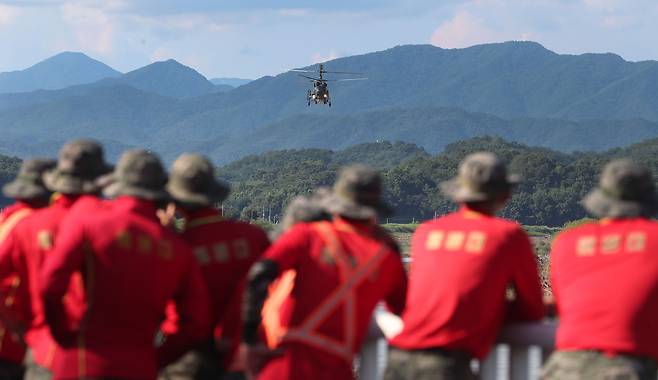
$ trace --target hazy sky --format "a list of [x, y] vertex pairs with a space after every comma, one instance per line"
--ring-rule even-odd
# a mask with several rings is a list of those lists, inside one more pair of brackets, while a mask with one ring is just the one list
[[208, 77], [226, 76], [254, 78], [333, 58], [381, 50], [403, 44], [431, 44], [447, 48], [464, 47], [481, 43], [511, 40], [534, 40], [559, 53], [614, 52], [629, 60], [658, 59], [658, 0], [311, 0], [241, 0], [0, 0], [0, 72], [25, 68], [60, 51], [81, 51], [125, 72], [158, 60], [173, 58], [193, 67]]

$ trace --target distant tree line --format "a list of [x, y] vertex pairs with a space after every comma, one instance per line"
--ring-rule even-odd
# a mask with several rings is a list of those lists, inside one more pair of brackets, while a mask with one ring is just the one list
[[[510, 203], [501, 215], [528, 225], [562, 226], [567, 222], [587, 217], [586, 213], [579, 203], [582, 198], [596, 183], [599, 172], [604, 163], [615, 157], [629, 157], [643, 163], [658, 174], [658, 139], [647, 140], [641, 143], [600, 153], [575, 152], [568, 154], [506, 141], [497, 137], [478, 137], [448, 145], [440, 154], [432, 156], [414, 144], [387, 141], [357, 145], [340, 151], [309, 149], [274, 151], [246, 157], [217, 169], [221, 178], [231, 183], [233, 191], [230, 197], [221, 206], [226, 214], [244, 219], [263, 220], [273, 223], [277, 222], [290, 199], [301, 194], [307, 194], [318, 186], [331, 186], [340, 167], [349, 163], [362, 162], [381, 170], [384, 179], [386, 200], [397, 212], [389, 221], [403, 223], [426, 220], [454, 210], [456, 206], [439, 192], [439, 184], [455, 175], [459, 163], [467, 154], [482, 150], [493, 151], [509, 163], [510, 171], [522, 175], [524, 180], [516, 190]], [[18, 171], [21, 159], [0, 155], [0, 187], [11, 180]], [[0, 207], [8, 204], [10, 200], [0, 198]]]
[[385, 198], [396, 210], [394, 221], [407, 222], [429, 219], [455, 209], [455, 205], [441, 194], [438, 188], [439, 183], [454, 176], [459, 162], [466, 155], [475, 151], [486, 150], [495, 152], [508, 163], [511, 171], [522, 175], [523, 181], [514, 194], [511, 202], [501, 215], [529, 225], [561, 226], [570, 221], [587, 217], [586, 213], [579, 203], [583, 196], [595, 185], [601, 168], [605, 162], [616, 157], [630, 157], [649, 166], [654, 172], [658, 172], [658, 139], [653, 139], [625, 148], [614, 149], [601, 153], [576, 152], [568, 154], [506, 141], [496, 137], [479, 137], [448, 145], [441, 154], [432, 156], [412, 144], [384, 142], [358, 145], [343, 151], [312, 149], [277, 151], [248, 157], [220, 168], [220, 176], [233, 184], [233, 194], [224, 205], [225, 211], [234, 216], [264, 218], [273, 221], [293, 196], [310, 192], [316, 186], [332, 184], [339, 166], [352, 162], [364, 162], [381, 169], [385, 183]]

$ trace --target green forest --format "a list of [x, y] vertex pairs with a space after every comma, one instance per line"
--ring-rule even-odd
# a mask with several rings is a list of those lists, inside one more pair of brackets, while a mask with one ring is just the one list
[[459, 161], [469, 153], [482, 150], [494, 151], [508, 163], [511, 172], [521, 174], [524, 180], [516, 190], [511, 202], [501, 215], [528, 225], [561, 226], [568, 222], [586, 217], [586, 213], [579, 203], [582, 198], [596, 183], [598, 175], [604, 163], [615, 157], [630, 157], [649, 166], [654, 172], [658, 172], [658, 138], [630, 146], [597, 153], [562, 153], [543, 148], [531, 147], [494, 137], [478, 137], [448, 145], [441, 153], [432, 156], [413, 144], [384, 142], [359, 145], [340, 151], [312, 149], [276, 151], [247, 157], [219, 169], [220, 177], [232, 183], [233, 193], [223, 206], [226, 213], [245, 218], [264, 218], [274, 221], [289, 200], [296, 195], [309, 193], [314, 187], [333, 183], [339, 166], [351, 162], [365, 162], [381, 170], [385, 184], [385, 198], [396, 210], [396, 214], [388, 222], [406, 223], [428, 219], [455, 209], [455, 205], [439, 192], [437, 184], [455, 175]]
[[[388, 141], [356, 145], [343, 150], [306, 149], [274, 151], [250, 156], [218, 168], [218, 176], [232, 185], [232, 193], [222, 206], [226, 214], [243, 219], [277, 221], [286, 205], [295, 196], [308, 193], [318, 186], [328, 186], [332, 184], [340, 167], [350, 163], [363, 162], [380, 170], [384, 180], [386, 200], [397, 212], [386, 221], [393, 223], [410, 223], [425, 220], [454, 210], [456, 206], [438, 191], [439, 183], [454, 176], [460, 161], [466, 155], [475, 151], [486, 150], [495, 152], [509, 164], [510, 171], [521, 175], [523, 180], [502, 216], [516, 220], [525, 225], [560, 227], [568, 222], [586, 217], [586, 213], [579, 203], [582, 198], [596, 183], [598, 175], [604, 163], [615, 157], [630, 157], [649, 166], [654, 172], [658, 172], [658, 139], [647, 140], [626, 148], [619, 148], [602, 152], [587, 152], [563, 153], [543, 148], [532, 147], [494, 137], [478, 137], [447, 145], [441, 153], [433, 156], [414, 144]], [[10, 181], [17, 172], [20, 161], [17, 157], [0, 156], [0, 185]], [[2, 205], [8, 204], [9, 200], [1, 198]]]

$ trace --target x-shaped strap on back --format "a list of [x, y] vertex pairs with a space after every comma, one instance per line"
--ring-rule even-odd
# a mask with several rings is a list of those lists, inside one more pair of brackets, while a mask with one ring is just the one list
[[[328, 254], [332, 256], [337, 266], [340, 278], [340, 284], [299, 326], [290, 328], [283, 337], [282, 341], [295, 341], [305, 343], [322, 350], [330, 352], [350, 362], [352, 361], [354, 354], [353, 350], [355, 338], [357, 287], [367, 278], [377, 270], [387, 253], [387, 246], [382, 244], [376, 254], [371, 257], [363, 263], [354, 263], [345, 252], [334, 228], [330, 222], [320, 222], [314, 224], [314, 228], [321, 235]], [[322, 322], [341, 306], [343, 304], [343, 313], [344, 337], [343, 342], [333, 337], [320, 334], [316, 331]]]

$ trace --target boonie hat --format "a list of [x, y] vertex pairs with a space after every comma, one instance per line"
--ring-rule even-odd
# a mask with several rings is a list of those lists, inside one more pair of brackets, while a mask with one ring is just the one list
[[77, 194], [92, 193], [98, 191], [100, 187], [95, 183], [97, 178], [111, 171], [112, 167], [104, 161], [104, 156], [102, 146], [94, 140], [81, 139], [69, 142], [64, 145], [60, 151], [56, 167], [55, 169], [44, 173], [43, 179], [45, 184], [50, 190], [66, 194]]
[[228, 185], [217, 180], [213, 166], [207, 158], [198, 154], [184, 153], [173, 163], [167, 188], [172, 197], [178, 202], [189, 205], [198, 206], [208, 206], [214, 203], [223, 201], [228, 195], [231, 189]]
[[157, 201], [167, 201], [171, 199], [170, 195], [165, 189], [167, 182], [167, 175], [159, 158], [154, 154], [145, 150], [138, 149], [127, 151], [122, 155], [112, 176], [112, 183], [106, 186], [103, 190], [104, 195], [112, 198], [123, 195], [127, 196], [131, 196], [143, 199]]
[[377, 171], [365, 165], [357, 164], [343, 168], [340, 172], [337, 180], [333, 187], [332, 193], [324, 201], [324, 208], [331, 214], [337, 214], [349, 218], [363, 220], [370, 219], [379, 216], [386, 216], [391, 214], [391, 208], [382, 201], [382, 186], [381, 179]]
[[656, 196], [655, 186], [652, 174], [646, 167], [628, 159], [616, 159], [605, 165], [600, 177], [598, 187], [591, 191], [582, 201], [583, 206], [592, 214], [598, 217], [629, 217], [654, 215], [658, 209], [658, 200]]
[[12, 181], [3, 186], [2, 191], [6, 197], [16, 199], [37, 199], [48, 198], [52, 192], [45, 187], [42, 176], [45, 172], [54, 168], [56, 164], [55, 159], [42, 159], [38, 158], [23, 161], [18, 174], [16, 178]]
[[520, 181], [520, 176], [508, 173], [505, 165], [495, 154], [488, 152], [478, 152], [468, 155], [460, 164], [457, 177], [441, 183], [440, 187], [443, 193], [456, 202], [474, 202], [490, 200], [503, 192], [512, 190]]

